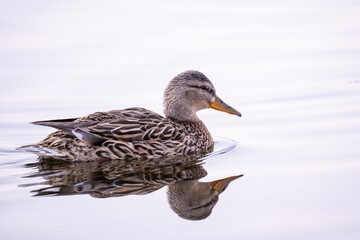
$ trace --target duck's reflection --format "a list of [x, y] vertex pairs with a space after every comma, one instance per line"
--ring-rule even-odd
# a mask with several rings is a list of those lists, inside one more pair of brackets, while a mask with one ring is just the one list
[[29, 184], [25, 186], [47, 185], [45, 187], [33, 190], [34, 196], [53, 196], [83, 194], [88, 194], [96, 198], [103, 198], [124, 196], [131, 195], [142, 195], [150, 193], [168, 185], [167, 195], [170, 206], [181, 218], [193, 220], [198, 220], [203, 219], [209, 216], [213, 208], [217, 203], [219, 194], [222, 193], [231, 181], [243, 175], [233, 176], [210, 182], [200, 182], [199, 180], [207, 175], [206, 171], [203, 167], [203, 161], [199, 158], [178, 158], [144, 161], [136, 161], [116, 160], [89, 162], [77, 162], [69, 163], [49, 161], [44, 159], [36, 163], [26, 165], [36, 170], [36, 172], [26, 177], [43, 177], [45, 182]]

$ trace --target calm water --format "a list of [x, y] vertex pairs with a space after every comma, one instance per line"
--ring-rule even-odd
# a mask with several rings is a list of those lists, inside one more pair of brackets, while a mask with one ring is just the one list
[[[0, 4], [0, 239], [30, 239], [98, 238], [218, 239], [359, 239], [360, 235], [360, 146], [360, 5], [358, 1], [312, 1], [178, 1], [174, 2], [160, 1], [102, 2], [90, 1], [7, 1]], [[134, 166], [105, 163], [64, 165], [39, 163], [35, 155], [14, 150], [20, 146], [37, 142], [54, 130], [44, 127], [29, 125], [31, 121], [82, 116], [96, 111], [140, 106], [162, 113], [162, 93], [169, 80], [177, 74], [188, 69], [196, 69], [205, 73], [214, 84], [220, 97], [243, 114], [242, 118], [211, 110], [200, 111], [199, 115], [217, 141], [214, 154], [187, 164], [161, 163], [144, 174], [131, 172]], [[181, 218], [170, 208], [167, 198], [167, 186], [177, 181], [166, 173], [180, 173], [177, 178], [205, 182], [245, 174], [241, 178], [234, 180], [221, 195], [210, 216], [201, 221], [192, 221]], [[127, 171], [124, 178], [123, 170], [116, 173], [105, 169], [123, 169]]]

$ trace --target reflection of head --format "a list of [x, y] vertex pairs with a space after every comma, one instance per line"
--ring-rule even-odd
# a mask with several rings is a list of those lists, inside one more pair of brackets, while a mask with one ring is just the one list
[[213, 208], [217, 203], [219, 194], [223, 192], [231, 181], [238, 178], [242, 176], [241, 174], [237, 176], [230, 177], [223, 179], [218, 180], [211, 182], [198, 182], [198, 180], [191, 180], [178, 182], [173, 184], [169, 185], [168, 190], [168, 200], [171, 208], [181, 217], [185, 219], [192, 220], [199, 220], [207, 218], [211, 213]]

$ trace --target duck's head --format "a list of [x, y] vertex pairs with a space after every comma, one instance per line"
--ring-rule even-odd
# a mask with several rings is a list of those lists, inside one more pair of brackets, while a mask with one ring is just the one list
[[216, 91], [213, 85], [207, 77], [201, 72], [191, 70], [179, 74], [171, 80], [166, 89], [164, 95], [164, 112], [165, 116], [182, 121], [199, 121], [196, 112], [202, 109], [211, 108], [241, 117], [241, 113], [225, 103], [216, 95]]

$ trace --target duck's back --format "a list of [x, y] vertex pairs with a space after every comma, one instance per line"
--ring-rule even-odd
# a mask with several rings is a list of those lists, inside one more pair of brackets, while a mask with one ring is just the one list
[[188, 155], [206, 151], [213, 146], [213, 141], [210, 134], [202, 122], [179, 122], [174, 119], [165, 118], [149, 110], [142, 108], [128, 108], [128, 109], [108, 111], [109, 112], [97, 112], [81, 118], [47, 121], [35, 122], [34, 124], [54, 127], [60, 130], [51, 134], [43, 140], [37, 145], [42, 151], [37, 155], [48, 157], [83, 161], [101, 159], [147, 159], [180, 155]]

